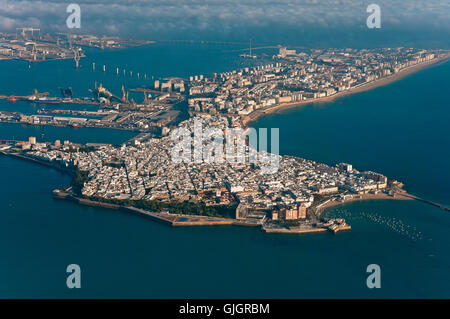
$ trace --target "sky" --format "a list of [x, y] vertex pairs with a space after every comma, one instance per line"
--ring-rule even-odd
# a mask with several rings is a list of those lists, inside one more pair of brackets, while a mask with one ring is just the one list
[[[151, 40], [178, 39], [234, 41], [247, 41], [251, 38], [256, 43], [289, 43], [299, 45], [348, 45], [379, 46], [395, 44], [402, 45], [413, 43], [425, 46], [449, 46], [450, 26], [450, 0], [256, 0], [73, 0], [69, 1], [53, 0], [0, 0], [0, 31], [15, 32], [15, 28], [24, 26], [41, 28], [42, 32], [70, 32], [84, 34], [97, 34]], [[66, 23], [67, 16], [66, 7], [71, 3], [79, 4], [81, 9], [81, 29], [68, 29]], [[381, 9], [381, 29], [369, 29], [365, 21], [370, 14], [365, 11], [370, 3], [378, 4]]]

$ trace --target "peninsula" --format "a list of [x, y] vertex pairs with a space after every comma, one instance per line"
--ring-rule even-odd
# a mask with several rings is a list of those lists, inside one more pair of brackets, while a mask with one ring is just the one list
[[[305, 233], [327, 231], [337, 232], [351, 228], [343, 219], [327, 219], [322, 216], [323, 209], [353, 201], [385, 199], [407, 200], [419, 199], [403, 191], [403, 184], [374, 171], [359, 171], [350, 164], [342, 163], [332, 166], [300, 158], [268, 153], [264, 150], [259, 150], [246, 139], [227, 139], [233, 149], [241, 147], [246, 153], [230, 156], [223, 151], [230, 145], [215, 147], [212, 153], [218, 160], [213, 163], [205, 161], [204, 148], [211, 146], [208, 140], [201, 140], [202, 154], [199, 161], [194, 152], [176, 161], [173, 156], [177, 143], [174, 132], [181, 129], [185, 132], [195, 132], [199, 122], [201, 135], [212, 130], [223, 132], [240, 129], [247, 135], [249, 122], [266, 113], [311, 102], [327, 101], [343, 95], [357, 92], [393, 81], [422, 67], [448, 58], [448, 51], [395, 48], [365, 50], [345, 49], [311, 49], [301, 53], [282, 47], [269, 63], [208, 76], [194, 75], [188, 79], [170, 78], [155, 80], [151, 87], [134, 88], [145, 96], [142, 102], [129, 101], [125, 89], [121, 99], [101, 86], [96, 85], [91, 103], [100, 105], [102, 110], [90, 115], [102, 116], [102, 120], [54, 116], [26, 115], [12, 112], [0, 112], [0, 121], [14, 123], [108, 127], [142, 132], [138, 136], [121, 145], [95, 144], [77, 145], [69, 141], [39, 142], [33, 136], [27, 141], [0, 141], [0, 153], [33, 161], [68, 172], [73, 177], [72, 186], [54, 191], [55, 197], [73, 200], [81, 204], [100, 206], [142, 214], [175, 226], [226, 225], [258, 226], [268, 233]], [[251, 162], [249, 153], [258, 159], [268, 158], [276, 163], [276, 170], [267, 174], [264, 161]], [[48, 98], [37, 92], [31, 96], [22, 98], [31, 102]], [[41, 112], [68, 113], [61, 109]]]

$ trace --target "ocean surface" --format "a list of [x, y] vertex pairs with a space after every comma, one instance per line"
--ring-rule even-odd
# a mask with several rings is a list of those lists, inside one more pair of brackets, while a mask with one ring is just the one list
[[[308, 235], [268, 235], [257, 229], [234, 227], [172, 228], [137, 215], [99, 208], [81, 206], [52, 198], [51, 190], [70, 183], [69, 177], [49, 168], [0, 155], [0, 297], [82, 298], [220, 298], [335, 298], [413, 298], [450, 297], [450, 214], [433, 206], [414, 201], [379, 201], [357, 202], [331, 209], [327, 214], [346, 218], [353, 230], [335, 235], [328, 233]], [[359, 170], [373, 170], [404, 182], [409, 192], [450, 206], [450, 129], [448, 123], [450, 112], [448, 100], [450, 62], [427, 68], [386, 86], [338, 99], [334, 102], [309, 105], [266, 116], [253, 123], [253, 127], [280, 127], [280, 153], [299, 156], [332, 165], [343, 161], [351, 163]], [[96, 81], [118, 93], [123, 83], [126, 87], [149, 85], [151, 77], [184, 76], [225, 71], [259, 62], [240, 59], [230, 46], [182, 44], [156, 44], [151, 46], [122, 50], [88, 50], [81, 69], [75, 71], [72, 61], [52, 61], [36, 64], [14, 61], [0, 61], [0, 70], [9, 77], [0, 81], [0, 94], [28, 95], [35, 88], [57, 96], [59, 86], [72, 86], [76, 96], [86, 97]], [[68, 139], [77, 142], [104, 142], [118, 144], [132, 137], [133, 133], [115, 130], [42, 127], [0, 124], [0, 139], [36, 137], [40, 140]], [[381, 289], [368, 290], [366, 266], [377, 263], [381, 268]], [[68, 289], [66, 268], [70, 263], [81, 266], [81, 289]], [[41, 106], [0, 101], [0, 110], [34, 113]], [[133, 71], [133, 78], [115, 74], [115, 66]], [[105, 63], [107, 72], [100, 71]], [[91, 69], [95, 60], [96, 72]], [[141, 79], [146, 72], [148, 80]]]

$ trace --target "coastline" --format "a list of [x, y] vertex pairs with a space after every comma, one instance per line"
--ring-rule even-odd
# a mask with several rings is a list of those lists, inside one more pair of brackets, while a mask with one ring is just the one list
[[307, 234], [327, 232], [330, 231], [335, 234], [341, 231], [347, 230], [351, 230], [351, 226], [347, 224], [341, 225], [336, 225], [335, 227], [325, 226], [302, 226], [283, 228], [267, 228], [264, 224], [254, 223], [250, 223], [230, 218], [212, 217], [207, 216], [191, 215], [156, 212], [149, 211], [131, 206], [126, 206], [115, 204], [111, 204], [84, 198], [80, 198], [55, 188], [53, 192], [53, 198], [65, 200], [81, 205], [96, 207], [100, 207], [113, 210], [120, 210], [127, 213], [132, 213], [146, 217], [154, 221], [173, 227], [189, 227], [212, 226], [237, 226], [256, 227], [265, 233], [270, 234]]
[[384, 193], [376, 194], [363, 194], [358, 196], [360, 197], [355, 197], [347, 200], [341, 201], [331, 201], [321, 204], [317, 207], [320, 214], [324, 213], [328, 209], [348, 204], [354, 202], [362, 201], [379, 200], [411, 200], [418, 199], [414, 196], [409, 194], [406, 191], [402, 193], [397, 193], [393, 196], [388, 195]]
[[354, 202], [362, 201], [379, 200], [402, 200], [406, 201], [415, 200], [438, 208], [445, 211], [450, 211], [450, 207], [441, 204], [430, 200], [424, 199], [414, 195], [410, 194], [405, 191], [396, 193], [392, 196], [385, 193], [375, 194], [363, 194], [353, 198], [347, 200], [341, 201], [329, 201], [321, 204], [317, 206], [317, 212], [321, 215], [328, 209], [335, 207], [340, 206]]
[[[135, 213], [148, 217], [153, 220], [173, 227], [212, 226], [243, 226], [258, 227], [264, 232], [269, 234], [273, 233], [284, 234], [309, 234], [330, 231], [335, 234], [340, 231], [351, 230], [351, 225], [345, 224], [341, 225], [312, 227], [310, 226], [303, 226], [283, 228], [279, 228], [265, 227], [264, 223], [251, 223], [238, 220], [232, 218], [204, 216], [198, 215], [175, 214], [167, 212], [153, 212], [131, 206], [126, 206], [118, 204], [112, 204], [86, 198], [80, 198], [56, 188], [53, 192], [53, 198], [66, 200], [81, 205], [97, 207], [101, 207], [109, 209]], [[356, 195], [350, 199], [342, 201], [328, 200], [320, 204], [316, 208], [316, 213], [319, 218], [327, 209], [359, 201], [382, 200], [417, 200], [437, 207], [444, 210], [450, 210], [450, 209], [437, 203], [420, 198], [403, 191], [392, 196], [385, 193]], [[74, 174], [69, 169], [65, 169], [56, 165], [49, 163], [27, 156], [0, 151], [0, 155], [10, 156], [14, 158], [36, 163], [59, 171], [68, 174], [73, 180]]]
[[392, 83], [420, 70], [440, 62], [444, 62], [450, 58], [450, 54], [446, 54], [445, 56], [410, 66], [403, 69], [395, 74], [353, 87], [348, 90], [342, 91], [330, 96], [323, 97], [301, 101], [284, 103], [257, 110], [243, 117], [242, 122], [243, 126], [246, 127], [252, 122], [267, 114], [278, 113], [288, 109], [303, 106], [309, 104], [331, 102], [338, 98], [366, 91]]
[[[249, 118], [252, 114], [256, 115], [255, 119], [248, 121], [250, 122], [257, 119], [261, 116], [272, 113], [279, 112], [286, 108], [296, 107], [304, 104], [320, 102], [328, 102], [338, 98], [344, 96], [365, 91], [394, 82], [410, 74], [414, 73], [431, 65], [446, 62], [450, 56], [448, 54], [435, 59], [407, 67], [395, 74], [362, 84], [345, 91], [339, 92], [331, 96], [304, 101], [287, 103], [280, 104], [266, 109], [261, 109], [249, 114]], [[173, 226], [200, 226], [223, 225], [257, 226], [255, 225], [244, 224], [232, 219], [228, 219], [212, 218], [208, 220], [204, 216], [190, 215], [177, 215], [176, 218], [189, 218], [192, 220], [171, 220], [175, 214], [169, 214], [172, 216], [165, 216], [164, 214], [152, 212], [145, 213], [140, 211], [146, 215], [151, 215], [156, 219], [167, 219], [163, 217], [168, 217], [168, 222]], [[358, 195], [350, 199], [342, 201], [331, 200], [321, 204], [316, 208], [321, 212], [332, 207], [343, 205], [356, 201], [381, 200], [414, 200], [426, 201], [405, 192], [392, 196], [385, 194], [370, 194]], [[95, 202], [83, 199], [79, 199], [80, 204], [95, 206], [103, 206], [99, 202]], [[319, 229], [313, 230], [296, 230], [297, 233], [305, 233], [323, 231]], [[40, 163], [46, 166], [58, 169], [52, 165], [45, 163]], [[130, 207], [123, 207], [129, 210], [134, 210]], [[39, 163], [40, 162], [34, 159], [32, 161]], [[441, 208], [447, 210], [443, 205]], [[293, 229], [287, 232], [294, 232]], [[265, 231], [269, 233], [274, 231]], [[106, 207], [111, 208], [117, 209], [114, 207]], [[22, 156], [15, 156], [19, 158]], [[432, 202], [427, 202], [433, 204]]]

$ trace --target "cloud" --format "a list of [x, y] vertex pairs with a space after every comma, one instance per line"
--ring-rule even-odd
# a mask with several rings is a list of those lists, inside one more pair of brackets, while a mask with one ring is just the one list
[[79, 33], [93, 33], [156, 39], [165, 37], [191, 39], [201, 36], [218, 36], [244, 39], [256, 30], [265, 31], [269, 34], [275, 30], [284, 30], [284, 32], [297, 32], [307, 30], [333, 30], [365, 27], [366, 9], [367, 5], [373, 2], [379, 4], [382, 10], [382, 28], [406, 28], [427, 30], [439, 29], [450, 33], [450, 2], [438, 0], [405, 0], [401, 1], [383, 0], [363, 1], [357, 0], [194, 0], [72, 0], [67, 2], [47, 0], [0, 0], [0, 28], [4, 31], [15, 31], [16, 27], [30, 26], [39, 27], [45, 32], [68, 32], [65, 22], [67, 17], [66, 8], [70, 2], [79, 3], [82, 11], [82, 29]]

